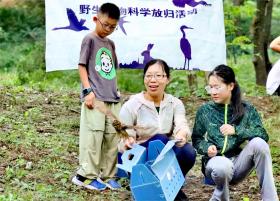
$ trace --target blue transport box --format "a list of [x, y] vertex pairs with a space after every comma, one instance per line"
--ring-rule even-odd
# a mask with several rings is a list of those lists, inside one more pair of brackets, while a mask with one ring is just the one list
[[117, 167], [130, 173], [130, 186], [133, 196], [136, 201], [172, 201], [176, 196], [178, 192], [184, 183], [185, 179], [182, 173], [177, 160], [174, 152], [172, 148], [175, 145], [175, 141], [171, 140], [165, 146], [160, 140], [150, 141], [149, 145], [148, 152], [145, 147], [139, 145], [135, 145], [132, 149], [128, 150], [123, 153], [122, 158], [123, 164], [118, 164]]

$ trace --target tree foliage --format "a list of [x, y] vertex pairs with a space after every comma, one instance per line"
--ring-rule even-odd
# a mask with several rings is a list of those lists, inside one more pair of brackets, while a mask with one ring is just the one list
[[243, 5], [237, 6], [230, 0], [224, 0], [224, 12], [226, 36], [227, 46], [227, 53], [228, 57], [233, 57], [236, 61], [236, 57], [242, 54], [247, 54], [252, 53], [252, 36], [250, 33], [250, 25], [252, 21], [255, 11], [255, 1], [245, 1]]
[[6, 35], [5, 40], [10, 42], [14, 42], [18, 43], [27, 40], [38, 40], [43, 38], [44, 36], [43, 32], [45, 24], [44, 13], [44, 1], [29, 0], [24, 1], [20, 1], [13, 7], [4, 7], [0, 8], [0, 15], [1, 19], [0, 23], [0, 27]]
[[[44, 66], [44, 50], [45, 30], [44, 7], [44, 1], [28, 0], [23, 1], [14, 1], [14, 5], [6, 7], [0, 7], [0, 66], [0, 70], [16, 70], [20, 69], [19, 73], [22, 75], [22, 71], [26, 71], [29, 72], [28, 68], [33, 68], [32, 70], [33, 72], [39, 69], [44, 69], [43, 64]], [[35, 66], [30, 64], [30, 62], [39, 64]], [[28, 55], [33, 55], [32, 58]]]

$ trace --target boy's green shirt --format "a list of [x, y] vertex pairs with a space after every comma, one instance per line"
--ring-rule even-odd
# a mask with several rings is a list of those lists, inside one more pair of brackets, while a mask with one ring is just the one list
[[[194, 126], [193, 130], [192, 137], [193, 146], [195, 147], [199, 154], [205, 155], [207, 156], [208, 147], [212, 145], [216, 145], [219, 155], [223, 147], [225, 138], [220, 131], [220, 127], [224, 124], [224, 116], [225, 104], [218, 104], [211, 101], [206, 103], [199, 108], [197, 112]], [[259, 115], [254, 106], [249, 103], [245, 102], [243, 104], [245, 108], [245, 114], [239, 122], [235, 122], [231, 123], [233, 118], [233, 113], [232, 106], [228, 104], [228, 124], [235, 126], [235, 135], [228, 135], [228, 140], [224, 155], [228, 157], [234, 156], [240, 153], [241, 149], [240, 146], [244, 141], [249, 140], [255, 137], [259, 137], [268, 142], [268, 136], [262, 124], [261, 119]]]

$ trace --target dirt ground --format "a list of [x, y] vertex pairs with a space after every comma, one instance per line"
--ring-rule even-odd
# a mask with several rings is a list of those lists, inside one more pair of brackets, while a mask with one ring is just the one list
[[[79, 120], [80, 112], [79, 93], [65, 92], [62, 95], [61, 92], [39, 92], [31, 89], [18, 91], [14, 93], [10, 93], [10, 88], [0, 87], [0, 112], [2, 115], [11, 115], [11, 111], [16, 111], [20, 114], [25, 114], [25, 112], [31, 108], [40, 108], [40, 118], [35, 118], [33, 119], [38, 135], [54, 135], [60, 128], [57, 127], [55, 122], [64, 119], [74, 119]], [[195, 166], [188, 174], [186, 180], [187, 184], [183, 190], [188, 196], [190, 200], [195, 200], [204, 201], [209, 200], [213, 191], [214, 187], [203, 184], [203, 178], [200, 169], [200, 159], [198, 158]], [[0, 140], [0, 146], [1, 150], [5, 150], [5, 162], [1, 162], [0, 167], [0, 175], [4, 175], [7, 164], [13, 164], [18, 154], [21, 153], [26, 159], [30, 160], [34, 163], [43, 157], [48, 155], [51, 151], [42, 149], [38, 150], [34, 149], [26, 149], [20, 146], [16, 146], [5, 141]], [[256, 201], [260, 200], [258, 181], [254, 173], [238, 185], [230, 187], [231, 200], [236, 201], [243, 200], [243, 197], [248, 197], [252, 201]], [[273, 102], [270, 97], [245, 97], [248, 99], [264, 114], [263, 118], [270, 116], [277, 112], [272, 108]], [[190, 125], [193, 125], [194, 118], [196, 109], [208, 99], [194, 97], [182, 98], [182, 100], [185, 103]], [[65, 162], [74, 163], [76, 167], [78, 163], [77, 154], [78, 156], [78, 147], [72, 148], [69, 149], [69, 154], [61, 156], [61, 159]], [[12, 127], [8, 124], [0, 124], [0, 132], [11, 132]], [[68, 131], [78, 138], [78, 125], [74, 124]], [[122, 192], [120, 196], [125, 200], [131, 200], [129, 192]], [[54, 178], [50, 177], [46, 179], [48, 183], [55, 185], [57, 184]], [[274, 175], [278, 184], [280, 180], [280, 175]], [[0, 181], [0, 190], [5, 188], [4, 183]], [[12, 118], [16, 119], [19, 118], [14, 112]], [[279, 160], [274, 161], [278, 167], [280, 165]], [[32, 175], [28, 179], [36, 179]]]

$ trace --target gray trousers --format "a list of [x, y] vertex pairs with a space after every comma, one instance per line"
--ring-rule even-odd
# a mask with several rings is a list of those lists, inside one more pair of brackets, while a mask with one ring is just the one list
[[257, 176], [261, 190], [262, 201], [279, 201], [274, 181], [272, 169], [272, 161], [269, 146], [262, 138], [256, 137], [251, 140], [244, 148], [240, 154], [235, 158], [231, 160], [223, 156], [217, 156], [210, 159], [206, 166], [206, 170], [205, 172], [207, 177], [212, 178], [216, 185], [216, 187], [210, 201], [229, 201], [229, 184], [236, 184], [240, 182], [249, 175], [253, 168], [255, 168]]

